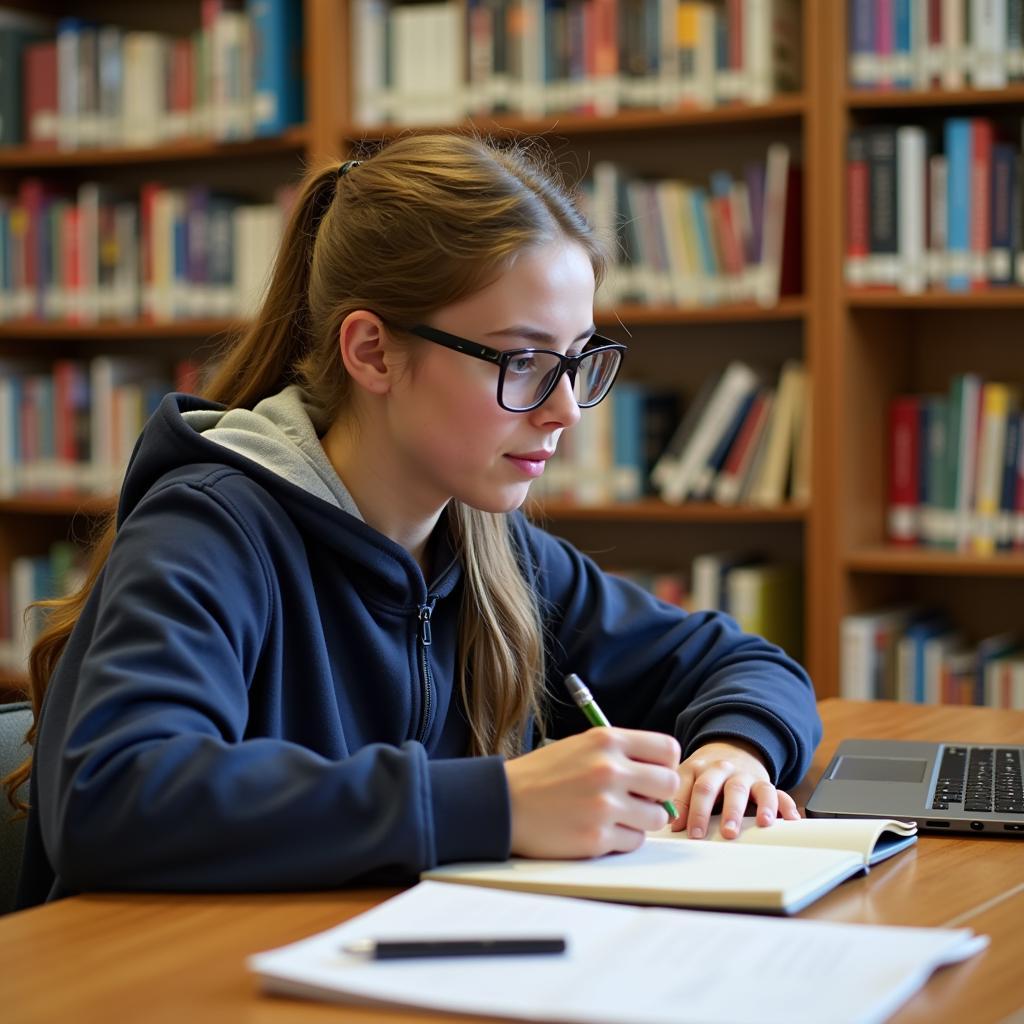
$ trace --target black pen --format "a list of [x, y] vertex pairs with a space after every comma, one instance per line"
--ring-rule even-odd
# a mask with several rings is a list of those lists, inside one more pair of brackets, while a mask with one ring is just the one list
[[378, 960], [407, 958], [522, 955], [560, 953], [566, 951], [566, 940], [560, 937], [524, 937], [520, 938], [493, 938], [437, 940], [359, 940], [343, 947], [345, 952], [362, 955]]

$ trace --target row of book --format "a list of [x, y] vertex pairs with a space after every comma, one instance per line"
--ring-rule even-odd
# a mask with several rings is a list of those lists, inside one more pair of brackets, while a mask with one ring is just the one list
[[28, 611], [30, 603], [71, 593], [81, 585], [85, 572], [85, 558], [81, 549], [71, 542], [61, 541], [53, 544], [46, 553], [38, 555], [24, 555], [13, 558], [6, 573], [0, 573], [0, 670], [22, 674], [26, 671], [28, 655], [42, 627], [44, 618], [39, 609]]
[[953, 90], [965, 88], [996, 89], [1024, 79], [1024, 6], [1020, 0], [848, 0], [849, 25], [848, 44], [849, 82], [855, 88], [920, 90], [938, 88]]
[[654, 492], [650, 475], [679, 421], [680, 398], [678, 391], [620, 379], [610, 393], [598, 406], [584, 410], [576, 426], [562, 435], [556, 457], [547, 464], [543, 475], [531, 485], [531, 498], [564, 502], [589, 506], [636, 500]]
[[651, 481], [663, 500], [671, 504], [710, 500], [724, 505], [745, 504], [771, 508], [787, 501], [806, 502], [810, 495], [811, 395], [805, 367], [800, 360], [787, 360], [776, 378], [739, 360], [732, 360], [721, 372], [707, 377], [651, 471]]
[[200, 4], [201, 26], [188, 37], [136, 30], [69, 17], [56, 20], [0, 9], [0, 145], [26, 144], [68, 150], [94, 147], [149, 146], [184, 137], [209, 137], [224, 141], [278, 134], [303, 119], [302, 3], [286, 0], [205, 0]]
[[28, 492], [115, 493], [141, 430], [165, 394], [171, 391], [197, 392], [200, 374], [196, 363], [186, 360], [171, 366], [156, 360], [139, 357], [98, 356], [88, 360], [61, 359], [47, 366], [36, 360], [7, 358], [0, 360], [0, 497]]
[[772, 143], [763, 162], [748, 163], [738, 175], [724, 169], [714, 172], [707, 186], [675, 179], [648, 180], [632, 175], [612, 161], [598, 161], [581, 189], [582, 207], [600, 236], [609, 242], [614, 259], [598, 296], [599, 303], [633, 302], [694, 307], [746, 302], [772, 307], [781, 295], [799, 294], [802, 287], [802, 208], [800, 168], [794, 164], [785, 143]]
[[377, 0], [353, 0], [351, 53], [356, 125], [440, 123], [503, 112], [535, 117], [564, 111], [609, 116], [624, 108], [706, 107], [728, 102], [767, 103], [779, 92], [800, 89], [801, 20], [799, 0], [474, 0], [408, 4]]
[[633, 570], [615, 570], [616, 574], [632, 580], [661, 599], [692, 612], [706, 610], [721, 611], [730, 615], [743, 630], [761, 636], [799, 658], [802, 652], [803, 592], [800, 565], [772, 562], [753, 552], [729, 551], [714, 551], [694, 557], [689, 573], [649, 572]]
[[947, 548], [986, 556], [1001, 551], [1024, 549], [1024, 445], [1020, 442], [1024, 423], [1020, 387], [1001, 382], [983, 380], [977, 373], [954, 376], [947, 394], [897, 395], [890, 404], [888, 506], [888, 537], [895, 544]]
[[992, 635], [972, 644], [941, 611], [912, 606], [899, 605], [848, 615], [841, 622], [840, 697], [853, 700], [889, 699], [924, 704], [977, 705], [1024, 710], [1024, 648], [1020, 637], [1010, 632]]
[[252, 316], [258, 306], [295, 191], [293, 186], [281, 187], [272, 203], [252, 203], [202, 187], [170, 188], [155, 182], [143, 184], [136, 194], [88, 181], [69, 192], [34, 178], [24, 178], [14, 196], [0, 196], [0, 321], [19, 319], [57, 320], [86, 323], [109, 319], [166, 321], [194, 317]]
[[856, 130], [849, 136], [847, 154], [847, 239], [845, 274], [850, 285], [897, 287], [903, 292], [920, 293], [931, 285], [958, 292], [1024, 283], [1024, 204], [1022, 198], [1024, 157], [1019, 144], [1001, 140], [995, 124], [987, 118], [955, 118], [944, 121], [940, 144], [922, 126], [886, 126]]

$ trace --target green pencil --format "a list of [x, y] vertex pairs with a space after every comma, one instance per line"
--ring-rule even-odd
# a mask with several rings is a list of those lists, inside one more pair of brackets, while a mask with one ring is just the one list
[[[571, 673], [565, 677], [564, 683], [574, 701], [593, 727], [610, 727], [611, 724], [594, 700], [592, 694], [577, 674]], [[663, 801], [662, 804], [672, 820], [678, 816], [677, 810], [671, 801]]]

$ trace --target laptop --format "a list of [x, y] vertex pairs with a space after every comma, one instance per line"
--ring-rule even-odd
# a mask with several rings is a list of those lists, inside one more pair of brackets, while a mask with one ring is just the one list
[[1022, 766], [1024, 747], [1018, 745], [850, 739], [842, 741], [806, 806], [807, 817], [882, 817], [916, 821], [920, 830], [963, 832], [1024, 838], [1024, 794], [1022, 790]]

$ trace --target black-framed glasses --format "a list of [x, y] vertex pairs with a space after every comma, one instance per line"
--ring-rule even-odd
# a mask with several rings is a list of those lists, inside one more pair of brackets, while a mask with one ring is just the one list
[[415, 336], [498, 366], [497, 402], [503, 409], [514, 412], [528, 412], [541, 406], [553, 392], [564, 373], [569, 375], [576, 403], [581, 408], [589, 408], [598, 404], [609, 392], [617, 376], [627, 346], [597, 335], [591, 337], [585, 350], [576, 356], [567, 356], [555, 351], [536, 348], [525, 348], [503, 351], [474, 342], [423, 324], [405, 329]]

